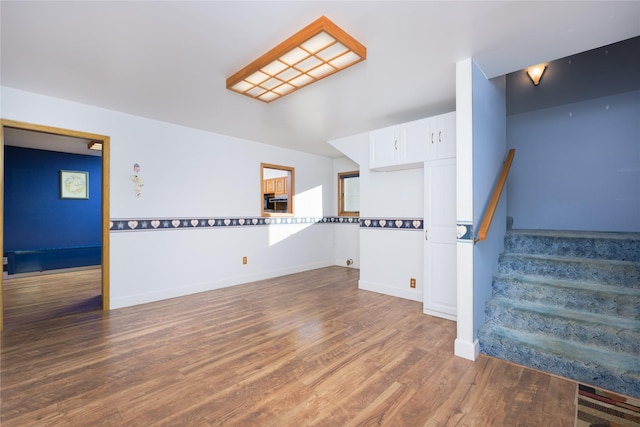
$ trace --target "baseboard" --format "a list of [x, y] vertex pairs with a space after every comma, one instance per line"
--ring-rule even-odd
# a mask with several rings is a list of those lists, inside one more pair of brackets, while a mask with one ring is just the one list
[[463, 341], [457, 338], [454, 343], [454, 354], [459, 357], [474, 361], [476, 360], [479, 354], [479, 343], [478, 338], [472, 342]]
[[359, 289], [371, 291], [391, 296], [398, 297], [415, 301], [422, 302], [423, 300], [423, 295], [421, 291], [400, 289], [392, 286], [383, 284], [370, 282], [359, 280]]
[[433, 316], [446, 319], [448, 320], [457, 321], [457, 315], [453, 314], [450, 314], [424, 308], [423, 307], [423, 312], [424, 314]]
[[197, 283], [190, 284], [185, 286], [154, 291], [125, 296], [118, 298], [111, 298], [110, 305], [111, 309], [122, 308], [152, 302], [200, 293], [242, 284], [283, 276], [326, 267], [333, 266], [332, 262], [321, 262], [307, 265], [269, 271], [246, 275], [229, 277], [222, 280]]
[[97, 269], [101, 269], [103, 267], [100, 265], [90, 265], [92, 266], [73, 267], [61, 269], [57, 269], [40, 271], [33, 272], [17, 273], [9, 275], [7, 271], [3, 271], [3, 279], [21, 278], [28, 277], [56, 274], [89, 270]]

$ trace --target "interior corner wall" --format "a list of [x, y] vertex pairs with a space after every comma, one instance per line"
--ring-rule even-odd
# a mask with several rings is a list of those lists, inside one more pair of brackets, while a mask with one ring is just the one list
[[[110, 231], [110, 292], [112, 309], [333, 265], [335, 246], [333, 224], [298, 221], [297, 219], [321, 218], [331, 212], [335, 195], [332, 159], [185, 127], [14, 89], [1, 87], [3, 118], [31, 123], [110, 136], [110, 217], [123, 228]], [[244, 219], [260, 218], [260, 162], [295, 167], [295, 221], [274, 225], [161, 228], [155, 229], [150, 225], [154, 219], [161, 223], [190, 222], [195, 218]], [[136, 197], [132, 177], [134, 163], [140, 164], [139, 174], [144, 182], [141, 195]], [[147, 228], [128, 229], [129, 225], [145, 224]], [[248, 264], [242, 265], [242, 256], [247, 256]]]
[[[335, 223], [335, 265], [348, 266], [351, 268], [360, 268], [360, 253], [359, 230], [359, 221], [354, 222]], [[346, 157], [342, 157], [334, 160], [334, 187], [336, 190], [336, 197], [334, 197], [333, 214], [337, 216], [338, 208], [338, 173], [356, 171], [360, 170], [360, 165]], [[347, 264], [348, 259], [352, 264]]]
[[[424, 247], [422, 229], [414, 230], [371, 227], [359, 227], [360, 288], [384, 294], [422, 302], [423, 295]], [[374, 171], [369, 168], [369, 132], [359, 134], [330, 141], [331, 144], [359, 165], [360, 175], [360, 219], [365, 220], [374, 220], [422, 219], [424, 208], [424, 194], [423, 169], [398, 170], [386, 172]], [[416, 288], [409, 287], [410, 278], [416, 278]]]
[[640, 232], [640, 110], [640, 91], [636, 90], [507, 116], [509, 147], [517, 150], [508, 186], [508, 213], [514, 220], [513, 228], [537, 229]]
[[[488, 80], [474, 62], [473, 69], [473, 221], [474, 227], [479, 226], [501, 171], [507, 153], [506, 130], [506, 81], [504, 76]], [[506, 233], [506, 191], [503, 191], [486, 240], [477, 243], [474, 247], [473, 259], [474, 307], [474, 339], [477, 335], [477, 330], [485, 323], [485, 304], [491, 294], [492, 278], [497, 271], [499, 254], [504, 250], [504, 237]]]

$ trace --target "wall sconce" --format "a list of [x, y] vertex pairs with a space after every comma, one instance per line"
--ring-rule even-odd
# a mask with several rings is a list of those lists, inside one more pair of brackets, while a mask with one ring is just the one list
[[327, 18], [323, 16], [318, 19], [228, 78], [225, 86], [233, 91], [268, 103], [294, 91], [366, 59], [366, 48]]
[[527, 68], [527, 74], [536, 87], [539, 83], [546, 69], [546, 65], [544, 64], [541, 64]]
[[92, 141], [88, 143], [88, 149], [92, 150], [101, 151], [102, 151], [102, 142], [94, 141]]

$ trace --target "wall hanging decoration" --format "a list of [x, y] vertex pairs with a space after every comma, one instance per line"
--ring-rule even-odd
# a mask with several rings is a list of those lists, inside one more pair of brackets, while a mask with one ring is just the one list
[[131, 178], [134, 183], [134, 193], [136, 197], [140, 197], [141, 195], [143, 185], [144, 187], [144, 182], [140, 176], [139, 174], [140, 170], [140, 166], [138, 163], [134, 163], [134, 164], [133, 168], [134, 172]]
[[88, 172], [78, 171], [72, 171], [60, 170], [60, 197], [64, 199], [88, 199], [89, 197], [88, 187], [89, 183], [88, 178], [89, 180]]

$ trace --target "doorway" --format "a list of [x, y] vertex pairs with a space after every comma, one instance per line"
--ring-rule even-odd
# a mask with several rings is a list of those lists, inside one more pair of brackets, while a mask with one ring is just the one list
[[[109, 203], [109, 184], [110, 138], [107, 136], [72, 130], [2, 119], [0, 123], [0, 152], [2, 156], [0, 163], [0, 187], [2, 191], [0, 199], [0, 247], [4, 248], [4, 190], [5, 134], [7, 130], [21, 130], [35, 132], [40, 135], [49, 135], [53, 137], [68, 137], [102, 144], [101, 167], [101, 216], [100, 221], [101, 227], [101, 288], [102, 310], [106, 312], [110, 308], [109, 279], [109, 234], [110, 226]], [[4, 326], [3, 277], [0, 276], [0, 331]]]

